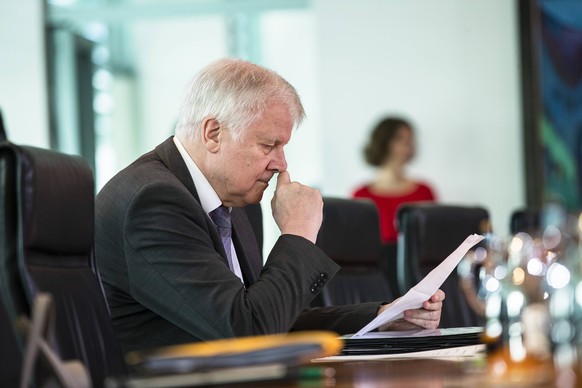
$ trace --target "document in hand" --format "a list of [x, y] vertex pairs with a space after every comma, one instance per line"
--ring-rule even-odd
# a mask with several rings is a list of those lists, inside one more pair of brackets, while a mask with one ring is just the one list
[[454, 251], [423, 279], [403, 296], [397, 299], [383, 312], [357, 332], [353, 337], [359, 337], [385, 324], [402, 317], [405, 310], [412, 309], [416, 309], [422, 307], [423, 302], [429, 299], [439, 288], [469, 250], [485, 238], [480, 235], [474, 234], [469, 236], [462, 242], [458, 248]]

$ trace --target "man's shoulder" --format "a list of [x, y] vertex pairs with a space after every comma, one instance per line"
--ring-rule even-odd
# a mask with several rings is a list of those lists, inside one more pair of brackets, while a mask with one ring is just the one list
[[136, 192], [149, 189], [155, 186], [177, 187], [186, 189], [184, 185], [173, 171], [172, 172], [159, 156], [155, 150], [153, 150], [143, 155], [114, 175], [103, 187], [97, 195], [97, 200], [102, 197], [107, 196], [114, 196], [119, 198], [121, 196], [133, 196]]
[[173, 175], [169, 169], [164, 164], [154, 151], [150, 151], [137, 159], [114, 175], [105, 187], [109, 186], [130, 185], [134, 182], [140, 182], [163, 178], [167, 176], [169, 178]]
[[135, 179], [139, 180], [144, 177], [148, 179], [152, 176], [170, 177], [175, 175], [169, 166], [173, 160], [180, 160], [180, 156], [177, 149], [174, 144], [171, 137], [159, 145], [154, 149], [142, 155], [130, 164], [118, 172], [110, 181], [115, 181], [120, 179], [124, 181]]

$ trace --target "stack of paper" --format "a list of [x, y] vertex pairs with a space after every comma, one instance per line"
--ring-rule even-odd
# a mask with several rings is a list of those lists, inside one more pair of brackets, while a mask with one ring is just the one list
[[481, 336], [483, 332], [483, 328], [479, 327], [465, 327], [461, 328], [450, 328], [430, 330], [402, 331], [378, 332], [369, 333], [363, 336], [347, 338], [344, 338], [345, 344], [341, 354], [345, 355], [399, 354], [413, 352], [443, 350], [457, 347], [472, 346], [481, 344]]

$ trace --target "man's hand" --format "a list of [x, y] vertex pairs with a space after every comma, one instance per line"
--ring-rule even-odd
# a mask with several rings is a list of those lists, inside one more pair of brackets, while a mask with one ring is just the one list
[[[404, 311], [404, 317], [398, 320], [387, 323], [379, 328], [380, 331], [395, 330], [413, 330], [421, 328], [424, 329], [436, 329], [440, 322], [442, 307], [442, 302], [445, 298], [445, 293], [439, 289], [430, 299], [424, 302], [422, 308]], [[380, 308], [378, 314], [380, 314], [391, 305], [385, 305]]]
[[287, 171], [283, 171], [278, 173], [277, 184], [271, 204], [273, 216], [282, 234], [291, 234], [301, 236], [315, 243], [322, 222], [323, 204], [321, 194], [316, 190], [296, 182], [292, 182]]

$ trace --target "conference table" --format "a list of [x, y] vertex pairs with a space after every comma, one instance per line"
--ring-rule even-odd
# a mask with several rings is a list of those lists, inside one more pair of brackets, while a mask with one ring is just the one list
[[312, 363], [306, 368], [317, 368], [323, 372], [319, 376], [315, 376], [276, 381], [255, 382], [235, 385], [239, 387], [357, 387], [363, 388], [382, 387], [420, 387], [424, 388], [465, 387], [571, 387], [578, 386], [570, 380], [562, 378], [559, 385], [552, 370], [545, 371], [535, 368], [522, 370], [521, 379], [514, 380], [506, 377], [495, 376], [488, 366], [487, 357], [483, 354], [471, 357], [448, 359], [395, 359], [375, 361], [357, 361], [322, 363]]

